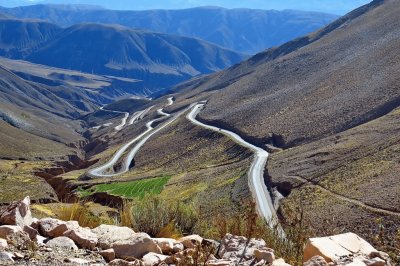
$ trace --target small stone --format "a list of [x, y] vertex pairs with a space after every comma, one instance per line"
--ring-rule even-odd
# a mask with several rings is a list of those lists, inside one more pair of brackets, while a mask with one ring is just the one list
[[24, 255], [20, 254], [22, 253], [14, 252], [14, 254], [13, 254], [15, 259], [20, 260], [24, 258]]
[[304, 263], [304, 266], [328, 266], [328, 264], [325, 259], [321, 256], [317, 255], [319, 256], [315, 256], [311, 258], [311, 259]]
[[385, 260], [382, 259], [378, 257], [374, 257], [376, 258], [368, 259], [364, 260], [363, 262], [368, 266], [385, 266], [387, 265]]
[[161, 249], [163, 254], [167, 254], [176, 253], [180, 251], [174, 252], [174, 246], [177, 244], [184, 246], [176, 241], [177, 240], [166, 238], [153, 238], [153, 240]]
[[163, 255], [150, 252], [144, 256], [142, 260], [144, 264], [144, 266], [155, 266], [160, 264], [164, 262], [168, 259], [168, 256]]
[[115, 252], [116, 258], [124, 259], [128, 257], [138, 258], [136, 259], [142, 258], [146, 254], [150, 252], [159, 253], [157, 254], [162, 254], [161, 248], [150, 238], [150, 236], [144, 233], [135, 233], [129, 240], [119, 241], [115, 242], [112, 246]]
[[274, 253], [266, 250], [261, 250], [255, 249], [254, 251], [254, 255], [258, 262], [259, 261], [263, 260], [266, 261], [267, 263], [271, 263], [275, 260], [275, 256]]
[[184, 248], [194, 248], [202, 243], [203, 239], [201, 236], [197, 235], [191, 235], [189, 236], [183, 237], [178, 240], [179, 243], [183, 244]]
[[66, 258], [64, 261], [64, 262], [69, 263], [71, 263], [75, 265], [87, 265], [91, 264], [92, 261], [87, 260], [79, 258]]
[[8, 247], [8, 244], [6, 240], [2, 238], [0, 238], [0, 249], [4, 249]]
[[109, 262], [115, 259], [115, 254], [114, 249], [109, 249], [101, 251], [98, 253], [108, 262]]
[[182, 252], [184, 249], [184, 245], [181, 243], [177, 243], [173, 245], [173, 251], [174, 255], [176, 253]]
[[283, 258], [279, 258], [279, 259], [274, 260], [272, 264], [270, 265], [273, 266], [292, 266], [289, 264], [287, 264]]
[[52, 248], [57, 248], [71, 250], [78, 250], [78, 248], [75, 244], [74, 241], [69, 238], [65, 237], [58, 237], [53, 239], [52, 239], [46, 243], [46, 246]]

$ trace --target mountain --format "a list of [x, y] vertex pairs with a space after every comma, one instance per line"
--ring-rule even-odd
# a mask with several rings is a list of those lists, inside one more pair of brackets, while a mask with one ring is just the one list
[[29, 54], [34, 49], [53, 38], [56, 34], [60, 32], [61, 28], [48, 22], [31, 20], [20, 20], [0, 17], [0, 34], [1, 38], [0, 45], [0, 56], [15, 57], [20, 57]]
[[[176, 109], [196, 101], [208, 99], [207, 107], [198, 115], [201, 120], [238, 133], [248, 141], [276, 152], [270, 145], [278, 147], [278, 152], [271, 154], [266, 170], [265, 180], [272, 187], [276, 187], [286, 197], [282, 202], [280, 213], [283, 222], [292, 223], [294, 207], [300, 209], [307, 224], [319, 233], [338, 228], [345, 231], [354, 230], [370, 240], [374, 238], [377, 218], [381, 220], [387, 239], [393, 239], [399, 220], [400, 204], [398, 194], [400, 188], [395, 176], [399, 169], [400, 117], [400, 58], [398, 52], [400, 48], [400, 22], [398, 18], [400, 2], [393, 0], [377, 0], [348, 14], [319, 31], [265, 51], [240, 64], [218, 73], [205, 77], [197, 78], [176, 87]], [[183, 140], [184, 136], [173, 136]]]
[[[0, 65], [27, 81], [31, 81], [55, 88], [60, 88], [56, 91], [72, 102], [82, 107], [87, 103], [91, 103], [95, 105], [103, 105], [114, 101], [120, 98], [124, 98], [135, 95], [146, 95], [150, 92], [141, 89], [140, 81], [131, 79], [109, 76], [103, 76], [97, 75], [40, 65], [25, 61], [0, 58]], [[84, 108], [87, 111], [93, 110], [92, 109]], [[73, 92], [71, 95], [69, 92]]]
[[75, 107], [66, 100], [56, 95], [51, 88], [44, 85], [24, 80], [0, 65], [0, 126], [1, 150], [0, 154], [1, 158], [53, 158], [59, 158], [68, 154], [73, 154], [72, 150], [65, 145], [77, 142], [82, 139], [78, 133], [81, 129], [79, 122], [73, 120], [79, 117], [81, 110]]
[[182, 37], [131, 29], [116, 25], [88, 24], [80, 24], [66, 29], [44, 45], [27, 56], [27, 60], [36, 63], [67, 69], [71, 69], [91, 73], [133, 78], [142, 80], [142, 86], [154, 91], [176, 84], [191, 77], [220, 70], [232, 65], [242, 60], [245, 55], [219, 47], [197, 39]]
[[71, 26], [78, 23], [89, 22], [124, 25], [124, 26], [177, 35], [199, 38], [214, 43], [232, 50], [253, 54], [270, 47], [278, 45], [316, 30], [326, 25], [338, 17], [337, 15], [313, 12], [289, 10], [284, 11], [244, 9], [227, 9], [215, 7], [205, 7], [180, 10], [121, 11], [109, 10], [95, 7], [89, 8], [82, 8], [82, 6], [54, 5], [36, 5], [7, 9], [3, 11], [20, 18], [36, 18], [50, 21], [61, 26]]

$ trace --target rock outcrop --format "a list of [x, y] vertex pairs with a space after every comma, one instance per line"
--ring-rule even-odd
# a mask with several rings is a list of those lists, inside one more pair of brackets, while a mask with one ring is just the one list
[[379, 252], [371, 245], [366, 241], [353, 233], [344, 234], [326, 237], [309, 239], [304, 250], [304, 258], [306, 266], [321, 265], [332, 265], [367, 266], [376, 265], [374, 266], [383, 265], [381, 266], [391, 265], [389, 257], [386, 253]]
[[[213, 240], [205, 239], [198, 235], [185, 236], [177, 240], [169, 238], [151, 238], [147, 233], [135, 233], [131, 228], [108, 225], [101, 225], [93, 229], [81, 227], [77, 221], [63, 221], [52, 218], [36, 219], [32, 218], [29, 205], [29, 197], [22, 201], [12, 204], [1, 214], [0, 235], [0, 265], [10, 265], [16, 264], [39, 265], [105, 265], [124, 266], [193, 265], [196, 260], [199, 265], [214, 266], [259, 266], [263, 265], [278, 266], [291, 266], [282, 258], [277, 258], [274, 250], [269, 248], [265, 240], [227, 234], [220, 242]], [[385, 253], [378, 251], [367, 242], [353, 233], [349, 233], [329, 237], [309, 239], [304, 251], [304, 266], [391, 266], [389, 256]], [[29, 253], [32, 246], [35, 251], [34, 257]], [[28, 228], [33, 230], [30, 235]]]

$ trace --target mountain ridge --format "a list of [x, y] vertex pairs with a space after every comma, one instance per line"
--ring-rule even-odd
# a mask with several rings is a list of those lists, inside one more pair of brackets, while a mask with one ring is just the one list
[[45, 5], [32, 6], [8, 9], [2, 11], [21, 18], [33, 17], [48, 20], [53, 23], [63, 26], [68, 26], [85, 22], [92, 22], [112, 24], [119, 24], [129, 27], [190, 37], [196, 37], [236, 51], [253, 54], [272, 46], [275, 46], [318, 29], [339, 16], [317, 12], [293, 11], [295, 10], [274, 11], [251, 9], [227, 9], [216, 7], [204, 7], [179, 10], [120, 11], [106, 9], [102, 10], [65, 10]]

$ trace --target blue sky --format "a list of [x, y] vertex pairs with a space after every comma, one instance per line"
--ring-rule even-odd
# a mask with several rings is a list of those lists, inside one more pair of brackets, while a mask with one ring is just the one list
[[238, 8], [275, 9], [279, 10], [284, 9], [293, 9], [317, 11], [339, 14], [344, 14], [366, 3], [370, 2], [370, 0], [0, 0], [0, 5], [19, 5], [22, 3], [35, 3], [42, 2], [58, 4], [72, 3], [83, 4], [97, 4], [112, 9], [129, 9], [133, 10], [154, 9], [177, 9], [201, 6], [220, 6], [230, 8]]

